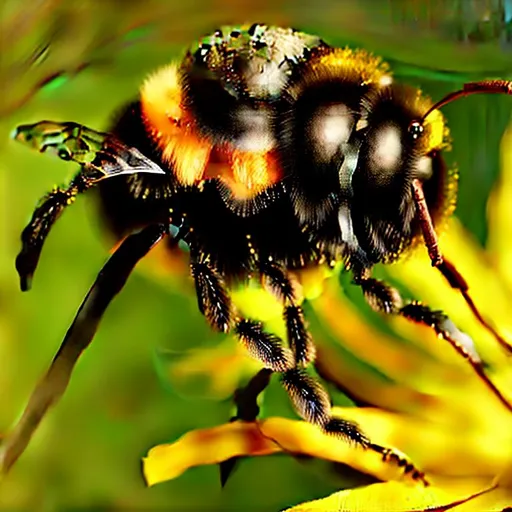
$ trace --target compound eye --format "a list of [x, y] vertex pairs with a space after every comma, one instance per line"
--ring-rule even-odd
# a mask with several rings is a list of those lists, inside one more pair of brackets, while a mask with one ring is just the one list
[[413, 140], [417, 140], [422, 134], [424, 130], [424, 128], [422, 124], [418, 121], [413, 121], [410, 125], [408, 130]]

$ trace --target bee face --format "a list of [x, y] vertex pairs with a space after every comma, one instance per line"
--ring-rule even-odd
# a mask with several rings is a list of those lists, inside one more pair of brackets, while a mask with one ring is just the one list
[[289, 180], [290, 195], [299, 223], [317, 233], [320, 246], [329, 247], [337, 255], [349, 244], [359, 247], [372, 262], [394, 260], [413, 240], [418, 231], [414, 218], [416, 209], [411, 190], [413, 180], [418, 179], [424, 183], [429, 182], [427, 199], [436, 222], [448, 208], [447, 188], [453, 189], [453, 176], [447, 173], [440, 155], [446, 146], [447, 130], [440, 112], [426, 120], [422, 118], [432, 104], [419, 90], [394, 83], [385, 64], [363, 51], [323, 49], [313, 51], [308, 61], [292, 74], [278, 118], [278, 137], [282, 168]]
[[422, 96], [419, 90], [396, 84], [370, 90], [363, 100], [364, 111], [359, 158], [353, 177], [354, 198], [352, 211], [357, 235], [365, 251], [378, 261], [390, 261], [396, 259], [405, 248], [410, 245], [419, 231], [419, 225], [415, 219], [416, 207], [412, 192], [412, 182], [417, 179], [427, 191], [426, 198], [429, 209], [437, 224], [445, 214], [454, 198], [446, 192], [454, 189], [455, 176], [446, 169], [442, 157], [442, 150], [446, 147], [447, 130], [440, 112], [428, 122], [421, 121], [431, 104], [430, 100]]

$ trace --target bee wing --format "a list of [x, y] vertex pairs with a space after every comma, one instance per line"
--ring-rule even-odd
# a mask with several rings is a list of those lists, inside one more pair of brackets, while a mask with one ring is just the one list
[[109, 136], [104, 142], [101, 149], [96, 152], [94, 160], [88, 164], [97, 170], [103, 173], [105, 178], [124, 174], [143, 173], [166, 174], [162, 168], [150, 159], [145, 156], [136, 148], [127, 146]]
[[87, 170], [100, 172], [98, 180], [124, 174], [143, 173], [166, 174], [161, 167], [141, 153], [138, 149], [125, 145], [110, 134], [97, 131], [73, 122], [40, 121], [42, 122], [29, 125], [22, 125], [16, 128], [12, 135], [14, 139], [42, 153], [50, 153], [64, 160], [78, 163]]

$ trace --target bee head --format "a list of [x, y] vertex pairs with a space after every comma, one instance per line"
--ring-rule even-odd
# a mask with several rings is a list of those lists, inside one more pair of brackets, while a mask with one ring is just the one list
[[444, 217], [454, 203], [455, 175], [447, 171], [440, 153], [448, 146], [448, 132], [442, 114], [437, 110], [427, 119], [423, 117], [433, 103], [417, 89], [391, 83], [383, 87], [373, 88], [362, 98], [361, 118], [358, 128], [353, 135], [353, 143], [358, 145], [358, 156], [351, 179], [353, 198], [351, 202], [351, 214], [357, 239], [372, 261], [389, 261], [397, 258], [403, 249], [409, 245], [419, 229], [415, 220], [416, 210], [412, 185], [416, 179], [424, 186], [426, 200], [435, 222]]

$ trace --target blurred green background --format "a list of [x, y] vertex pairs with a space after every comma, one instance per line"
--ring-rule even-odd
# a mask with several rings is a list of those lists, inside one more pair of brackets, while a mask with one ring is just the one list
[[[0, 434], [6, 432], [20, 414], [33, 387], [48, 366], [86, 292], [106, 258], [110, 242], [96, 215], [93, 193], [79, 199], [57, 223], [45, 247], [31, 293], [21, 294], [14, 266], [21, 233], [38, 199], [55, 184], [64, 182], [75, 170], [69, 164], [32, 152], [8, 139], [14, 126], [46, 119], [72, 120], [100, 130], [107, 128], [112, 112], [136, 96], [141, 81], [153, 69], [179, 57], [187, 44], [221, 24], [259, 21], [290, 26], [321, 35], [329, 44], [365, 47], [389, 60], [397, 77], [421, 88], [436, 100], [465, 81], [487, 77], [512, 78], [512, 1], [501, 1], [262, 1], [244, 4], [234, 0], [198, 1], [75, 0], [66, 2], [45, 0], [31, 2], [3, 0], [0, 10], [0, 356]], [[222, 491], [216, 467], [195, 468], [177, 479], [147, 490], [141, 477], [140, 460], [152, 445], [173, 440], [190, 429], [224, 423], [231, 415], [231, 402], [179, 395], [158, 376], [155, 366], [157, 349], [185, 350], [190, 347], [213, 346], [224, 338], [211, 334], [197, 311], [192, 288], [184, 289], [182, 278], [154, 279], [136, 271], [121, 295], [112, 304], [93, 343], [78, 364], [67, 393], [42, 424], [26, 452], [0, 487], [0, 510], [58, 510], [83, 508], [90, 510], [165, 509], [174, 510], [275, 510], [352, 485], [356, 475], [335, 476], [323, 466], [280, 456], [245, 460]], [[510, 120], [512, 101], [507, 97], [474, 96], [444, 108], [454, 142], [448, 161], [459, 166], [461, 177], [458, 215], [483, 245], [486, 241], [485, 202], [497, 175], [500, 137]], [[265, 414], [294, 416], [278, 383], [272, 383], [265, 400]]]

